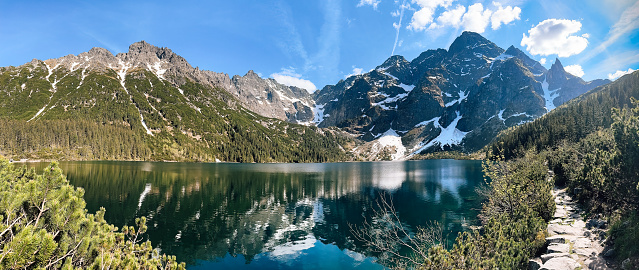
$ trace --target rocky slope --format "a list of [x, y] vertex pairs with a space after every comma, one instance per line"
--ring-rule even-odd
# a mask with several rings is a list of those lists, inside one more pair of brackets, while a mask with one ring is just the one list
[[[87, 52], [44, 61], [35, 60], [21, 66], [0, 68], [0, 124], [13, 127], [4, 134], [15, 134], [18, 138], [9, 137], [0, 143], [0, 151], [10, 155], [39, 149], [56, 149], [67, 152], [61, 145], [66, 145], [71, 149], [83, 147], [66, 143], [77, 139], [68, 138], [65, 129], [78, 127], [62, 127], [70, 122], [85, 125], [92, 123], [114, 126], [133, 133], [143, 141], [151, 154], [123, 155], [135, 159], [156, 159], [208, 161], [269, 162], [275, 161], [296, 162], [343, 160], [346, 153], [329, 130], [323, 131], [316, 128], [290, 124], [281, 120], [296, 122], [311, 120], [310, 98], [300, 89], [286, 87], [271, 80], [265, 80], [250, 72], [244, 77], [232, 77], [194, 68], [183, 58], [166, 48], [158, 48], [143, 41], [131, 45], [128, 52], [114, 55], [105, 49], [94, 48]], [[104, 154], [104, 148], [113, 149], [102, 141], [86, 145], [93, 153], [78, 152], [72, 155], [87, 158], [121, 158], [120, 153]], [[46, 134], [25, 134], [24, 130], [39, 128], [38, 124], [51, 126], [53, 137]], [[260, 106], [250, 100], [268, 103], [272, 106]], [[92, 124], [83, 129], [96, 129]]]
[[566, 72], [558, 59], [549, 71], [518, 49], [512, 46], [505, 50], [476, 33], [466, 31], [451, 44], [448, 50], [441, 49], [425, 51], [410, 62], [401, 56], [392, 56], [381, 65], [366, 74], [352, 76], [333, 85], [328, 85], [313, 95], [316, 102], [314, 121], [321, 127], [335, 126], [343, 129], [370, 143], [358, 149], [370, 159], [379, 159], [381, 155], [395, 159], [402, 159], [424, 151], [454, 150], [473, 151], [485, 145], [502, 130], [537, 118], [568, 100], [608, 81], [600, 80], [586, 82]]

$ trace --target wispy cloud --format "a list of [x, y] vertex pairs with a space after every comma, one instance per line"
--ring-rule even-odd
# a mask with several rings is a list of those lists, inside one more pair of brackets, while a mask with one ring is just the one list
[[631, 65], [635, 64], [639, 62], [639, 50], [628, 51], [619, 53], [612, 55], [599, 63], [597, 63], [597, 67], [595, 71], [590, 73], [599, 73], [597, 74], [589, 74], [594, 76], [604, 77], [607, 72], [619, 70], [623, 70], [627, 68]]
[[393, 13], [393, 16], [397, 15], [398, 17], [399, 15], [399, 20], [397, 24], [393, 23], [394, 28], [396, 28], [396, 35], [393, 47], [391, 54], [391, 56], [395, 54], [396, 47], [398, 46], [399, 36], [402, 25], [402, 21], [404, 16], [405, 9], [407, 8], [406, 1], [407, 0], [403, 0], [403, 1], [398, 11], [394, 11], [397, 13]]
[[321, 2], [324, 21], [318, 36], [312, 40], [318, 42], [309, 47], [318, 48], [313, 52], [308, 51], [300, 34], [293, 20], [293, 15], [289, 6], [281, 0], [276, 6], [278, 10], [278, 17], [283, 28], [283, 35], [278, 44], [281, 49], [293, 59], [298, 59], [302, 60], [301, 68], [298, 68], [300, 74], [305, 75], [310, 72], [316, 72], [322, 80], [327, 81], [340, 75], [338, 69], [340, 57], [340, 41], [342, 16], [342, 12], [340, 0], [327, 0]]
[[581, 53], [588, 46], [587, 34], [580, 36], [572, 35], [581, 30], [582, 24], [578, 21], [572, 20], [548, 19], [543, 21], [528, 31], [528, 36], [524, 33], [520, 46], [525, 46], [528, 51], [533, 55], [551, 55], [556, 54], [560, 57], [567, 57]]
[[581, 61], [586, 61], [594, 57], [605, 50], [623, 36], [632, 31], [639, 28], [639, 0], [636, 3], [622, 13], [619, 20], [613, 25], [607, 35], [606, 40], [601, 43], [582, 58]]
[[371, 6], [375, 9], [377, 9], [378, 4], [382, 1], [380, 0], [360, 0], [360, 1], [357, 6], [357, 7], [361, 7], [367, 5]]

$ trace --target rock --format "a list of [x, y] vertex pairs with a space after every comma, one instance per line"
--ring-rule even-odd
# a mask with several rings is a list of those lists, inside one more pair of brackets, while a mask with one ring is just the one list
[[549, 222], [552, 224], [561, 223], [562, 221], [563, 220], [558, 218], [556, 219], [555, 219]]
[[546, 238], [546, 244], [549, 245], [553, 244], [554, 243], [561, 244], [565, 244], [569, 242], [576, 241], [574, 240], [578, 237], [577, 236], [571, 235], [565, 235], [561, 234], [563, 235], [557, 235], [551, 236]]
[[548, 227], [548, 232], [552, 235], [562, 234], [567, 235], [581, 236], [584, 233], [579, 228], [568, 225], [553, 224], [549, 224]]
[[605, 258], [600, 257], [593, 257], [589, 259], [584, 263], [588, 266], [589, 269], [596, 270], [606, 270], [611, 269], [607, 266]]
[[606, 257], [613, 257], [615, 254], [615, 250], [616, 249], [612, 248], [608, 250], [604, 252], [603, 251], [603, 256]]
[[550, 253], [548, 254], [544, 254], [540, 257], [542, 262], [545, 263], [551, 259], [561, 257], [570, 257], [570, 254], [568, 253]]
[[605, 220], [597, 219], [590, 219], [586, 224], [587, 228], [592, 229], [590, 228], [604, 229], [607, 227], [607, 223]]
[[557, 257], [559, 258], [554, 258], [549, 260], [545, 263], [542, 266], [541, 270], [565, 270], [567, 269], [572, 270], [576, 269], [580, 266], [578, 262], [571, 258], [567, 257]]
[[577, 238], [574, 242], [573, 248], [591, 248], [593, 243], [592, 242], [590, 239], [586, 238]]
[[575, 228], [584, 229], [586, 227], [586, 223], [585, 222], [581, 220], [578, 220], [574, 222], [574, 224], [570, 225]]
[[576, 248], [572, 250], [577, 254], [582, 256], [587, 257], [593, 256], [597, 254], [597, 251], [593, 248]]
[[539, 270], [541, 267], [543, 263], [542, 263], [541, 259], [537, 258], [532, 258], [534, 259], [529, 260], [528, 266], [528, 270]]
[[568, 244], [556, 244], [556, 243], [548, 246], [547, 251], [549, 253], [569, 253], [570, 251], [570, 245]]
[[624, 270], [631, 270], [632, 268], [632, 264], [630, 258], [628, 258], [622, 262], [621, 267]]
[[567, 217], [567, 211], [565, 209], [557, 208], [553, 217], [556, 218], [563, 218]]

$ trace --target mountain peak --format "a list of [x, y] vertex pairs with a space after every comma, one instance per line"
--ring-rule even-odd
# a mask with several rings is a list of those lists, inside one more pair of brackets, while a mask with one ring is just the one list
[[494, 44], [490, 41], [485, 38], [481, 35], [477, 33], [469, 31], [464, 31], [460, 36], [455, 39], [449, 48], [449, 52], [453, 53], [457, 53], [463, 51], [467, 49], [471, 49], [485, 45]]
[[98, 47], [94, 47], [88, 51], [88, 54], [92, 56], [100, 56], [113, 57], [113, 55], [111, 52], [104, 48]]
[[554, 63], [551, 67], [551, 70], [562, 70], [563, 72], [564, 68], [562, 64], [558, 58], [557, 57]]
[[383, 63], [383, 64], [376, 68], [387, 68], [395, 66], [399, 66], [404, 65], [409, 63], [403, 56], [399, 55], [394, 55], [390, 57]]
[[253, 70], [249, 70], [244, 76], [244, 77], [259, 78], [259, 75], [254, 72]]
[[513, 46], [515, 45], [511, 45], [505, 52], [505, 54], [516, 56], [522, 55], [522, 54], [526, 55], [521, 50], [515, 47]]

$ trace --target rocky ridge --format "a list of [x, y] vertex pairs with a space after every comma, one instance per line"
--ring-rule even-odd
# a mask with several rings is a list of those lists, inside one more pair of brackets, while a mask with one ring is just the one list
[[418, 153], [446, 150], [475, 151], [484, 146], [502, 130], [534, 120], [568, 100], [609, 81], [601, 80], [587, 82], [566, 72], [558, 59], [549, 71], [520, 50], [511, 45], [506, 51], [477, 33], [464, 32], [447, 49], [427, 50], [410, 62], [400, 55], [392, 56], [368, 73], [352, 76], [333, 85], [329, 85], [313, 94], [316, 103], [314, 121], [321, 127], [336, 126], [367, 142], [360, 153], [367, 159], [377, 159], [380, 153], [393, 159], [406, 159]]
[[312, 124], [314, 102], [307, 91], [296, 87], [290, 87], [279, 83], [272, 79], [265, 79], [261, 78], [251, 70], [244, 76], [235, 76], [231, 77], [227, 74], [193, 68], [186, 60], [169, 49], [154, 46], [144, 41], [130, 44], [128, 53], [119, 53], [115, 55], [103, 48], [93, 48], [87, 52], [42, 61], [35, 59], [24, 65], [33, 70], [44, 66], [51, 77], [55, 92], [55, 84], [63, 78], [81, 69], [81, 82], [89, 72], [106, 73], [115, 72], [120, 79], [133, 71], [147, 70], [153, 73], [158, 79], [168, 81], [174, 86], [179, 88], [188, 80], [212, 87], [222, 88], [236, 99], [230, 99], [220, 96], [231, 106], [238, 101], [244, 107], [262, 116], [308, 125]]

